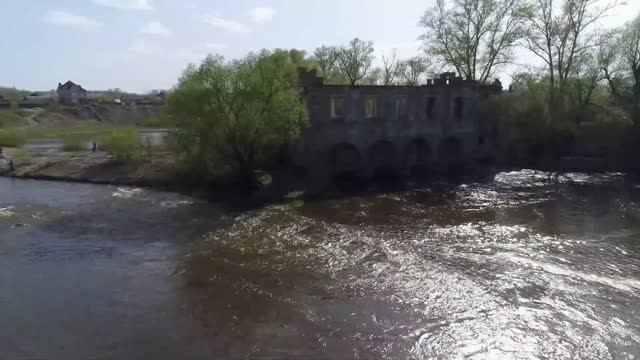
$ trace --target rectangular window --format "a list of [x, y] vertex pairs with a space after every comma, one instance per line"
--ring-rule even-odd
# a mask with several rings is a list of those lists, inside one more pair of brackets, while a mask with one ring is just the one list
[[344, 98], [342, 97], [333, 97], [331, 100], [331, 117], [334, 118], [344, 118]]
[[369, 98], [365, 100], [365, 117], [369, 119], [378, 117], [377, 116], [377, 103], [375, 98]]
[[395, 107], [396, 115], [400, 118], [406, 117], [408, 113], [408, 99], [405, 97], [401, 97], [397, 99], [396, 98]]
[[457, 120], [458, 119], [462, 119], [463, 116], [464, 100], [462, 97], [459, 97], [455, 98], [454, 110], [454, 114]]
[[427, 117], [431, 119], [434, 118], [435, 114], [436, 102], [436, 98], [432, 97], [431, 97], [427, 99], [426, 112]]

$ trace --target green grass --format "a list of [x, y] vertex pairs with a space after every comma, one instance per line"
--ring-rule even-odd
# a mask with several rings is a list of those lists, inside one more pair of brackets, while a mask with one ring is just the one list
[[164, 113], [159, 113], [148, 117], [139, 125], [143, 127], [156, 128], [174, 128], [176, 125], [175, 119], [172, 117]]
[[20, 114], [13, 110], [0, 110], [0, 128], [17, 127], [26, 125], [27, 123], [26, 119], [20, 115]]
[[118, 127], [110, 124], [90, 123], [85, 124], [76, 122], [62, 122], [58, 123], [54, 123], [42, 124], [18, 129], [26, 139], [43, 138], [65, 138], [71, 136], [80, 137], [84, 137], [85, 140], [89, 140], [93, 138], [97, 138], [102, 134], [106, 133]]
[[25, 138], [16, 131], [12, 129], [0, 129], [0, 147], [20, 147], [25, 143]]

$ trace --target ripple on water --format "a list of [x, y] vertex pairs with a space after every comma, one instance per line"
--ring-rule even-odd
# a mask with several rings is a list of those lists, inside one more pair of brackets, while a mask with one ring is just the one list
[[[424, 190], [329, 200], [297, 206], [276, 206], [227, 218], [223, 227], [188, 246], [175, 274], [184, 279], [187, 307], [219, 334], [229, 332], [240, 338], [228, 340], [237, 348], [251, 347], [257, 357], [295, 358], [298, 353], [317, 355], [329, 348], [347, 350], [339, 354], [360, 354], [361, 358], [583, 359], [624, 359], [640, 352], [639, 315], [635, 302], [640, 294], [639, 262], [627, 245], [639, 234], [618, 219], [621, 209], [607, 208], [604, 216], [595, 209], [589, 218], [584, 212], [600, 204], [586, 201], [591, 195], [571, 192], [571, 186], [561, 185], [562, 195], [549, 185], [548, 174], [529, 171], [499, 174], [493, 182], [451, 186], [445, 190]], [[116, 202], [126, 208], [131, 203], [155, 203], [163, 211], [189, 204], [189, 200], [148, 192], [139, 197], [141, 189], [119, 188], [112, 196], [136, 200]], [[106, 248], [75, 247], [54, 249], [58, 258], [117, 256]], [[618, 232], [592, 235], [602, 228], [583, 226], [606, 217], [611, 217]], [[616, 181], [583, 174], [566, 175], [573, 184]], [[565, 231], [567, 222], [576, 228], [572, 233]], [[568, 203], [555, 202], [559, 195]]]
[[14, 206], [7, 206], [9, 207], [0, 208], [0, 217], [4, 217], [7, 218], [12, 216], [15, 215]]
[[142, 193], [144, 189], [138, 188], [119, 187], [112, 195], [113, 197], [127, 199], [132, 198]]

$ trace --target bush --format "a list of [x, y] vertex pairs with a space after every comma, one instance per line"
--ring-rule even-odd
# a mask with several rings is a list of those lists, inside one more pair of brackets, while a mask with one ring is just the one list
[[63, 151], [78, 151], [89, 150], [87, 145], [88, 141], [85, 136], [75, 135], [69, 135], [63, 137]]
[[0, 147], [20, 147], [24, 144], [25, 140], [23, 136], [16, 131], [11, 129], [0, 129]]
[[100, 137], [100, 146], [105, 150], [112, 154], [118, 162], [129, 163], [135, 163], [141, 161], [144, 155], [144, 147], [137, 130], [133, 128], [111, 130]]

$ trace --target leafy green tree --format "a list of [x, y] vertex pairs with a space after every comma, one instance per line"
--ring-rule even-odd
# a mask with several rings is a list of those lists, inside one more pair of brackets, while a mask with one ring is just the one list
[[306, 111], [300, 95], [297, 74], [297, 66], [311, 67], [303, 52], [295, 50], [263, 50], [258, 53], [253, 53], [240, 60], [227, 61], [221, 56], [208, 56], [199, 66], [191, 65], [184, 72], [177, 87], [170, 96], [168, 102], [169, 113], [176, 119], [178, 131], [176, 137], [177, 150], [193, 169], [209, 175], [222, 172], [222, 168], [230, 168], [238, 175], [248, 180], [256, 166], [263, 165], [272, 153], [298, 135], [301, 129], [306, 123]]

